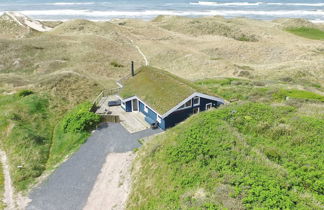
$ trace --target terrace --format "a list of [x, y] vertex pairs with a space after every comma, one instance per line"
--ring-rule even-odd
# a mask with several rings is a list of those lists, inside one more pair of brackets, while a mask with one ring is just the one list
[[119, 99], [117, 95], [108, 95], [110, 96], [102, 97], [101, 99], [98, 106], [99, 107], [96, 111], [96, 114], [103, 115], [107, 120], [108, 121], [120, 122], [123, 127], [130, 133], [134, 133], [148, 129], [150, 126], [144, 119], [144, 115], [139, 112], [124, 112], [126, 111], [121, 108], [121, 106], [115, 106], [109, 107], [108, 104], [109, 101], [114, 101]]

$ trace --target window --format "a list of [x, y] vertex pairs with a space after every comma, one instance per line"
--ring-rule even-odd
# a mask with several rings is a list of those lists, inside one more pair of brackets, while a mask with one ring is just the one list
[[148, 107], [146, 106], [144, 106], [144, 112], [148, 113]]
[[195, 114], [199, 113], [199, 107], [193, 109], [193, 114]]
[[192, 101], [190, 100], [185, 103], [185, 108], [193, 106], [192, 105]]
[[183, 105], [178, 108], [179, 109], [183, 109], [192, 107], [192, 100], [187, 101], [184, 105]]
[[208, 110], [212, 108], [212, 103], [208, 103], [207, 105], [206, 103], [206, 110]]
[[160, 123], [161, 123], [162, 120], [160, 116], [157, 116], [157, 122]]
[[200, 97], [197, 96], [193, 98], [193, 105], [195, 106], [196, 105], [200, 105]]

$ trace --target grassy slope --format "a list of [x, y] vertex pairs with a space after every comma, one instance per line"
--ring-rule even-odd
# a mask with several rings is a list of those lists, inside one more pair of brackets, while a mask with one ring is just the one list
[[[46, 161], [48, 157], [52, 133], [51, 132], [54, 122], [50, 120], [53, 119], [48, 108], [48, 99], [44, 96], [36, 95], [32, 95], [24, 97], [20, 97], [17, 95], [13, 95], [9, 96], [0, 96], [0, 104], [1, 110], [6, 110], [0, 113], [0, 124], [2, 144], [9, 158], [13, 183], [17, 188], [19, 190], [26, 189], [27, 185], [36, 177], [40, 176], [43, 170], [45, 170]], [[17, 169], [18, 165], [23, 167], [21, 169]]]
[[[23, 97], [16, 94], [13, 95], [0, 96], [0, 109], [5, 111], [0, 113], [0, 127], [1, 133], [0, 137], [2, 146], [5, 150], [8, 156], [10, 163], [10, 170], [14, 187], [19, 191], [26, 190], [46, 169], [52, 169], [68, 155], [74, 151], [85, 141], [89, 134], [88, 131], [72, 132], [66, 132], [61, 129], [64, 115], [66, 111], [63, 106], [64, 100], [56, 98], [54, 100], [49, 96], [42, 94], [34, 94]], [[78, 106], [74, 111], [79, 111]], [[89, 105], [87, 105], [87, 110], [89, 109]], [[23, 166], [20, 168], [17, 166]]]
[[[323, 179], [324, 169], [322, 153], [324, 117], [324, 113], [313, 110], [313, 114], [306, 114], [301, 112], [301, 107], [306, 106], [311, 110], [311, 103], [324, 108], [319, 95], [305, 94], [304, 90], [294, 99], [295, 93], [284, 105], [282, 91], [289, 95], [290, 91], [282, 88], [279, 84], [268, 86], [252, 88], [253, 81], [233, 79], [203, 80], [196, 83], [209, 88], [229, 100], [243, 100], [256, 101], [252, 103], [239, 103], [194, 116], [184, 123], [170, 130], [147, 143], [140, 151], [139, 156], [134, 166], [135, 182], [128, 206], [131, 210], [147, 208], [156, 209], [181, 208], [185, 209], [250, 208], [297, 208], [301, 209], [320, 208], [324, 201], [323, 193], [324, 187]], [[272, 103], [283, 103], [272, 107]]]
[[318, 29], [305, 27], [301, 27], [299, 28], [291, 28], [285, 29], [289, 32], [299, 36], [311, 39], [318, 40], [324, 40], [324, 31]]

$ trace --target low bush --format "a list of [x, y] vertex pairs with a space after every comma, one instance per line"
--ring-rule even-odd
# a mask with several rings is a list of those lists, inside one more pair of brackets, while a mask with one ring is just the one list
[[86, 102], [86, 103], [81, 104], [76, 107], [65, 115], [65, 116], [56, 126], [53, 133], [52, 145], [49, 158], [47, 164], [47, 168], [52, 168], [62, 161], [68, 156], [78, 149], [86, 140], [89, 136], [92, 129], [95, 129], [96, 125], [101, 121], [101, 117], [89, 111], [91, 107], [91, 103]]
[[119, 62], [113, 61], [109, 64], [112, 66], [117, 68], [121, 68], [125, 66], [124, 65], [117, 63]]
[[67, 133], [69, 132], [73, 133], [82, 132], [87, 132], [95, 128], [97, 124], [101, 121], [101, 117], [98, 115], [89, 111], [91, 108], [91, 104], [89, 103], [85, 103], [83, 104], [82, 104], [77, 107], [72, 111], [65, 116], [62, 123], [64, 131]]
[[18, 96], [23, 97], [33, 94], [34, 94], [34, 92], [30, 90], [22, 90], [18, 92]]

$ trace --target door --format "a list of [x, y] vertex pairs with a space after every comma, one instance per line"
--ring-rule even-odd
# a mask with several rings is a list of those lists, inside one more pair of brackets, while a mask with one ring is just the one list
[[137, 99], [133, 99], [132, 102], [132, 111], [138, 111], [138, 100]]

